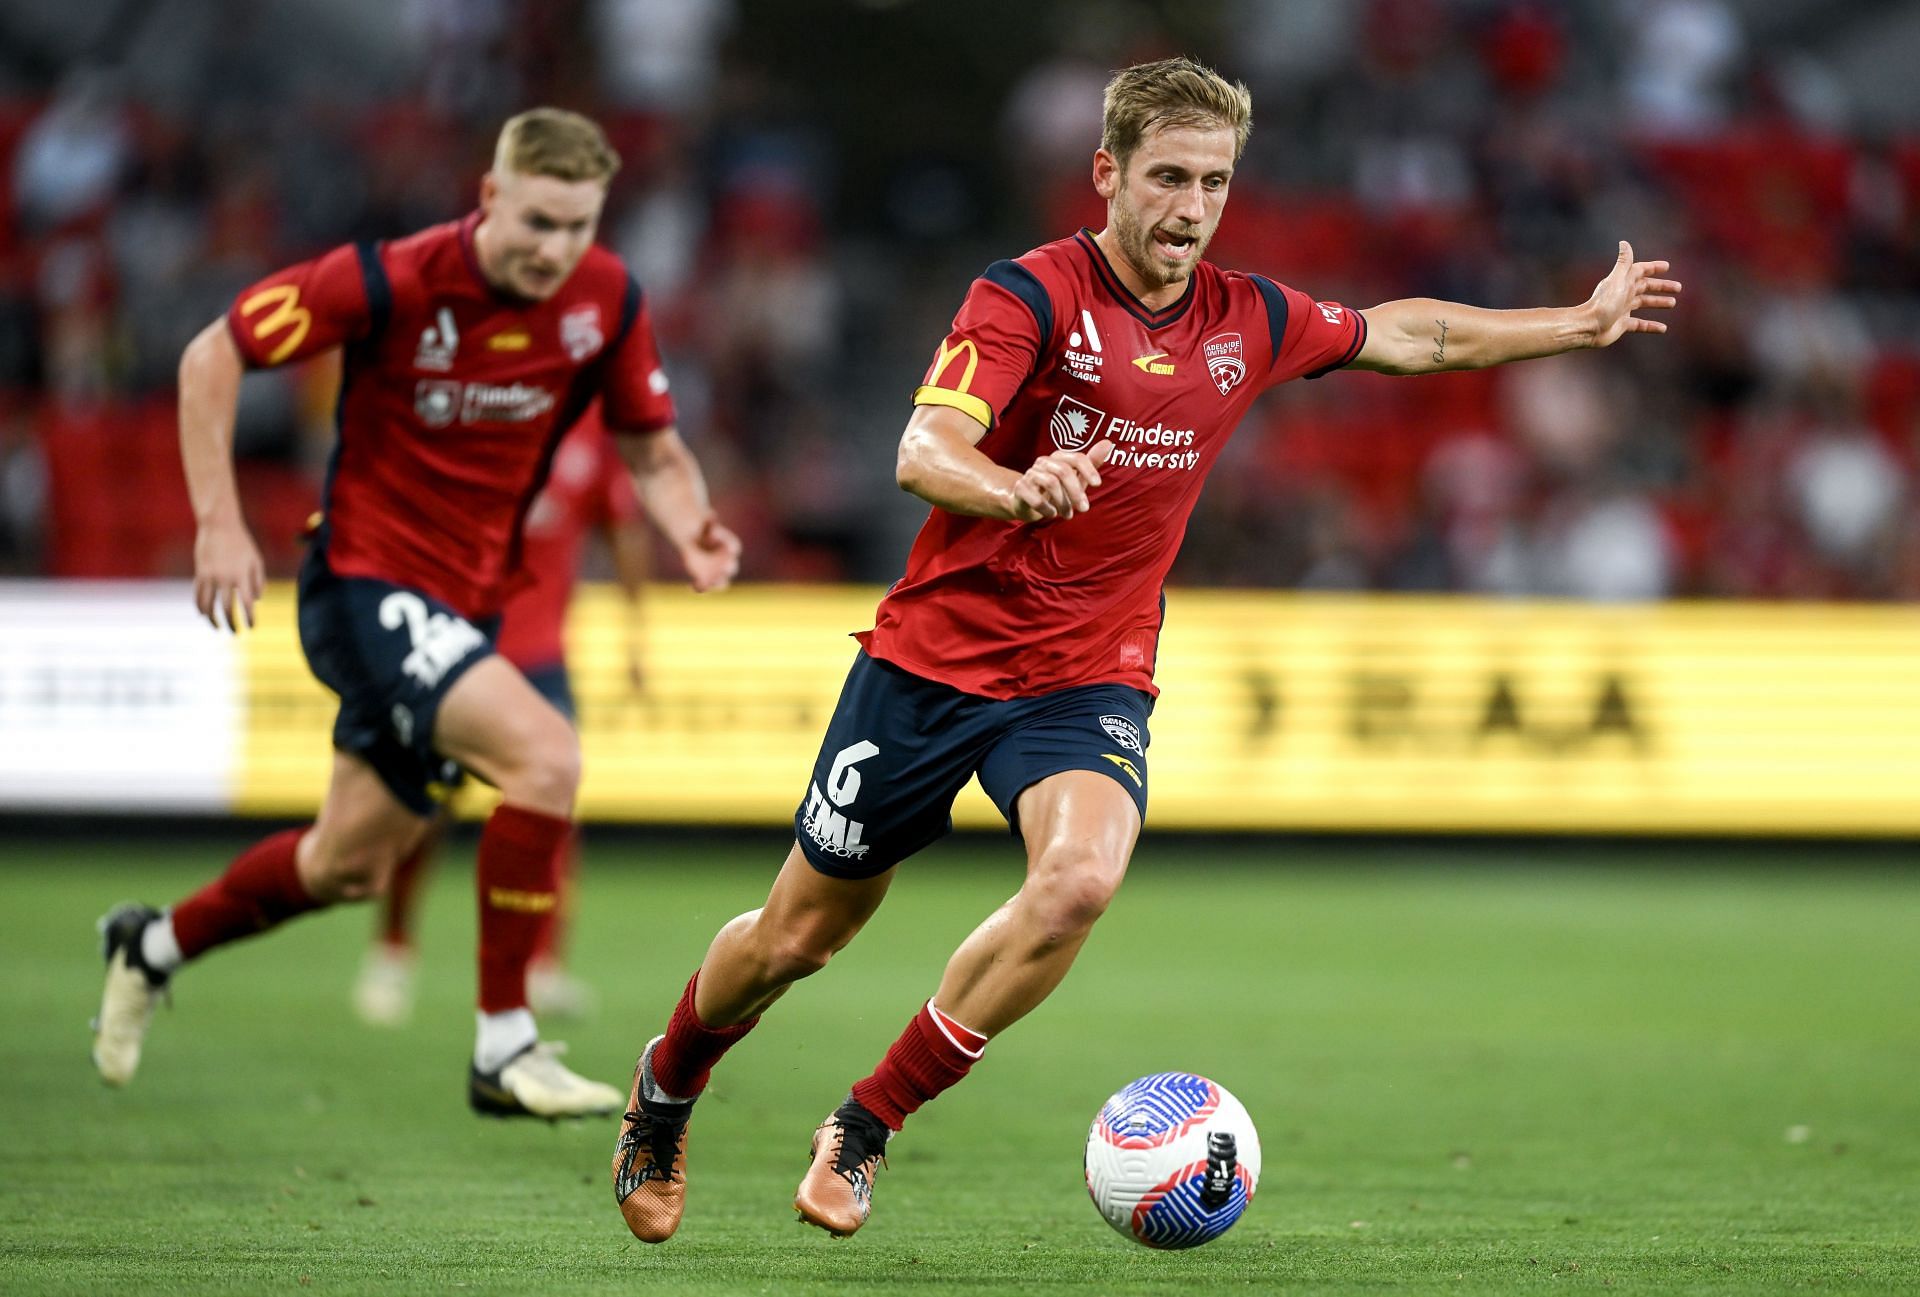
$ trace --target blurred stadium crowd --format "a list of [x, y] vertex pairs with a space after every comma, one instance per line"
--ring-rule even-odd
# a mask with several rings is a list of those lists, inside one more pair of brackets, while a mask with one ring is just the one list
[[[1251, 85], [1257, 125], [1212, 256], [1354, 306], [1420, 294], [1502, 307], [1580, 301], [1612, 261], [1617, 237], [1672, 263], [1688, 294], [1667, 338], [1484, 374], [1407, 380], [1354, 374], [1282, 389], [1243, 427], [1208, 490], [1175, 578], [1191, 584], [1477, 592], [1583, 598], [1916, 599], [1920, 585], [1920, 98], [1828, 53], [1881, 48], [1886, 69], [1920, 64], [1913, 7], [1862, 0], [1227, 0], [1190, 4], [748, 0], [25, 0], [0, 17], [0, 574], [175, 577], [190, 571], [192, 527], [174, 446], [171, 383], [181, 346], [256, 276], [349, 238], [392, 236], [466, 212], [500, 119], [522, 106], [552, 101], [598, 115], [625, 157], [601, 237], [629, 258], [650, 295], [683, 416], [757, 579], [891, 581], [921, 512], [891, 486], [892, 450], [914, 385], [970, 277], [988, 263], [1103, 217], [1087, 179], [1107, 71], [1137, 58], [1189, 51]], [[237, 438], [244, 499], [275, 574], [290, 574], [331, 442], [332, 371], [320, 365], [248, 379]]]

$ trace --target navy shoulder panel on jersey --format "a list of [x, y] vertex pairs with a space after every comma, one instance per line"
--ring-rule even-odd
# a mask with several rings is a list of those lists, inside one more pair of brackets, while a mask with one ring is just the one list
[[626, 275], [619, 323], [611, 344], [606, 350], [610, 352], [617, 350], [626, 337], [638, 316], [643, 298], [643, 292], [635, 276], [629, 271]]
[[1259, 292], [1265, 304], [1269, 322], [1271, 346], [1270, 365], [1276, 361], [1283, 344], [1289, 313], [1285, 296], [1277, 284], [1262, 275], [1252, 273], [1249, 277]]
[[355, 244], [368, 309], [369, 323], [367, 340], [371, 341], [379, 338], [384, 331], [391, 314], [393, 299], [392, 286], [380, 254], [379, 245], [371, 241], [361, 241]]
[[999, 260], [989, 266], [981, 277], [1008, 291], [1025, 304], [1034, 316], [1042, 344], [1051, 337], [1054, 323], [1052, 302], [1044, 286], [1031, 270], [1014, 260]]

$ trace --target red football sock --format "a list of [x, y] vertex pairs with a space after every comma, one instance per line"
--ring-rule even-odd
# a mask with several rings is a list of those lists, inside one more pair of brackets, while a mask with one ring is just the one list
[[693, 1007], [698, 976], [697, 970], [675, 1008], [663, 1039], [654, 1048], [650, 1066], [656, 1085], [667, 1094], [680, 1099], [694, 1099], [706, 1088], [713, 1067], [728, 1050], [758, 1023], [758, 1016], [730, 1026], [714, 1028], [702, 1023]]
[[424, 835], [419, 846], [396, 866], [381, 902], [380, 939], [387, 946], [404, 950], [413, 947], [413, 919], [420, 882], [426, 872], [424, 866], [428, 856], [434, 851], [440, 836], [436, 827]]
[[577, 826], [573, 826], [563, 846], [556, 865], [555, 878], [556, 903], [539, 927], [532, 957], [535, 962], [544, 961], [555, 963], [561, 960], [573, 895], [573, 878], [576, 871], [579, 853], [579, 836]]
[[181, 953], [188, 961], [214, 947], [267, 930], [294, 916], [325, 905], [309, 896], [299, 878], [295, 862], [297, 845], [307, 829], [299, 828], [276, 833], [242, 852], [219, 878], [172, 908], [172, 924]]
[[984, 1050], [987, 1038], [960, 1025], [928, 1002], [888, 1051], [872, 1075], [853, 1085], [852, 1097], [894, 1131], [901, 1129], [907, 1116], [964, 1077]]
[[570, 820], [504, 803], [489, 816], [480, 839], [476, 874], [479, 909], [479, 1009], [487, 1014], [526, 1007], [526, 973], [540, 928], [555, 905], [554, 876], [556, 861], [572, 829]]

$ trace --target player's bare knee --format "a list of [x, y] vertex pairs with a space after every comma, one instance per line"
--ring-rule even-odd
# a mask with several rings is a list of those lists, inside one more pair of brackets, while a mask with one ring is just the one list
[[1065, 938], [1084, 935], [1103, 914], [1113, 898], [1125, 871], [1122, 863], [1105, 859], [1098, 851], [1081, 845], [1052, 853], [1038, 861], [1023, 890], [1022, 902], [1046, 932]]
[[397, 860], [396, 853], [389, 847], [382, 845], [342, 848], [323, 843], [316, 850], [311, 869], [305, 876], [306, 885], [316, 899], [337, 903], [363, 900], [376, 894], [383, 888]]
[[579, 788], [582, 766], [579, 745], [568, 730], [564, 736], [545, 736], [526, 750], [502, 790], [511, 800], [556, 814], [570, 814]]
[[841, 946], [822, 941], [805, 932], [781, 935], [762, 946], [762, 960], [764, 975], [769, 982], [782, 985], [806, 978], [823, 969]]

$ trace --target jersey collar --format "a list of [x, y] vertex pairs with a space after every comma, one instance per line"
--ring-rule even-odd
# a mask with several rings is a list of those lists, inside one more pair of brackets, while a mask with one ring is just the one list
[[1149, 307], [1127, 288], [1117, 275], [1098, 245], [1090, 228], [1082, 227], [1075, 239], [1088, 255], [1097, 277], [1124, 308], [1151, 331], [1175, 322], [1184, 316], [1193, 301], [1198, 273], [1189, 276], [1185, 290], [1179, 298], [1165, 307], [1155, 310]]

